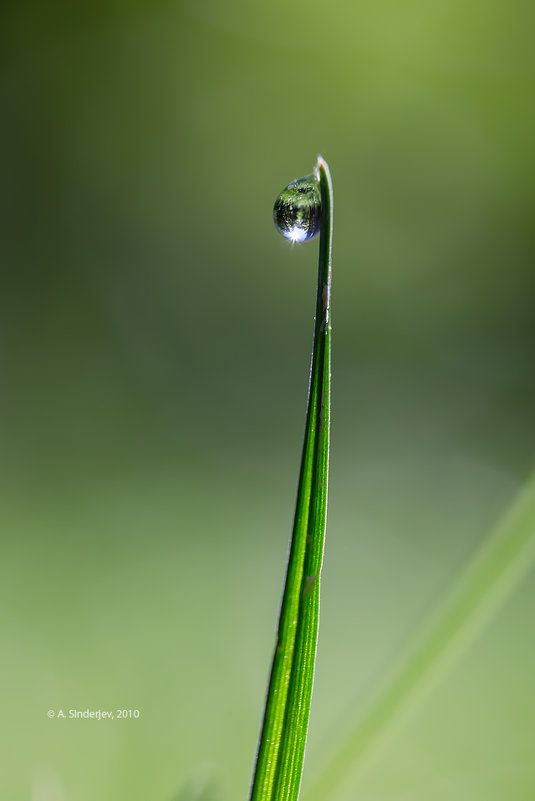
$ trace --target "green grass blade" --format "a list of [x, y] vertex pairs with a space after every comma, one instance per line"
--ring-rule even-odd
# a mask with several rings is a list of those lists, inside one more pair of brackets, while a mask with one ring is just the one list
[[250, 797], [250, 801], [294, 801], [299, 795], [313, 682], [319, 618], [319, 592], [326, 520], [329, 448], [331, 339], [330, 308], [333, 191], [327, 163], [320, 157], [316, 168], [321, 197], [321, 220], [317, 298], [312, 358], [304, 440], [294, 522], [285, 585], [282, 598], [277, 637]]
[[386, 738], [399, 715], [408, 708], [412, 709], [425, 693], [429, 692], [455, 663], [470, 644], [506, 601], [535, 562], [535, 474], [521, 490], [497, 526], [485, 540], [452, 588], [446, 599], [435, 612], [406, 658], [392, 674], [351, 733], [307, 789], [307, 796], [320, 799], [346, 797], [349, 782]]

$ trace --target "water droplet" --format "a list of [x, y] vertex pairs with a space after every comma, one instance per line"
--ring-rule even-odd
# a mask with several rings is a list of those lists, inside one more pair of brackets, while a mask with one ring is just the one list
[[301, 242], [310, 240], [319, 233], [321, 217], [321, 200], [318, 180], [314, 175], [310, 175], [292, 182], [281, 192], [274, 205], [273, 215], [275, 224], [280, 233], [292, 242]]

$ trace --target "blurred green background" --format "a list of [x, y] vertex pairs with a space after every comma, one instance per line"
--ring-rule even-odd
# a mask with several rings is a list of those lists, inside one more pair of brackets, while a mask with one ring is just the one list
[[[534, 294], [533, 3], [516, 0], [404, 0], [254, 3], [207, 0], [64, 3], [3, 2], [0, 27], [1, 491], [1, 595], [2, 708], [0, 796], [7, 801], [167, 801], [195, 798], [199, 786], [217, 801], [246, 799], [270, 660], [297, 479], [311, 342], [317, 251], [315, 244], [292, 247], [277, 234], [271, 220], [272, 201], [287, 182], [311, 171], [319, 152], [328, 160], [335, 185], [334, 361], [331, 489], [318, 664], [304, 787], [459, 574], [535, 466]], [[496, 801], [535, 798], [533, 729], [535, 657], [533, 571], [438, 687], [399, 726], [352, 796], [373, 801]], [[139, 721], [49, 721], [46, 710], [139, 708]]]

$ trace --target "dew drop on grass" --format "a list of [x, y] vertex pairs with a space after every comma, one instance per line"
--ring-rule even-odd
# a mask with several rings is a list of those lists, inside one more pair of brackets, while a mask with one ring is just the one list
[[318, 179], [313, 175], [308, 175], [289, 184], [281, 193], [275, 202], [273, 213], [275, 225], [282, 235], [293, 242], [303, 242], [312, 239], [319, 233], [321, 216], [321, 200]]

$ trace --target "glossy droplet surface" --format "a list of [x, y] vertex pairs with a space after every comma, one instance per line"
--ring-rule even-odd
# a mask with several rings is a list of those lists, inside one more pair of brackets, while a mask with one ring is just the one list
[[311, 239], [319, 233], [321, 217], [321, 202], [319, 184], [314, 175], [310, 175], [292, 182], [281, 192], [274, 205], [273, 215], [275, 224], [280, 233], [292, 242], [303, 242]]

